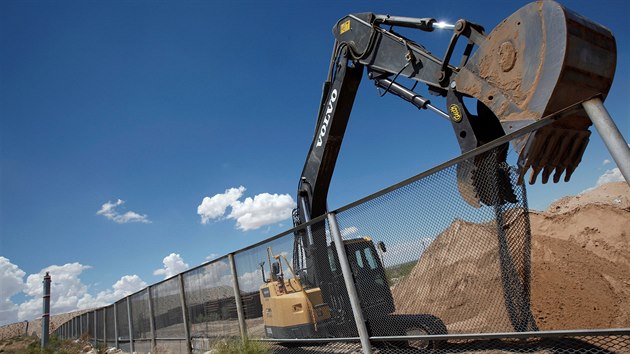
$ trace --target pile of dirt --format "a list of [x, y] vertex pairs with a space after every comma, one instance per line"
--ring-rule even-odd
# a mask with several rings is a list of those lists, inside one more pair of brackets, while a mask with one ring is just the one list
[[533, 237], [532, 258], [532, 309], [541, 329], [569, 329], [630, 327], [630, 188], [624, 181], [604, 185], [594, 190], [572, 197], [566, 197], [554, 203], [545, 212], [530, 212]]
[[[2, 326], [0, 328], [0, 340], [27, 335], [29, 336], [34, 335], [40, 338], [42, 326], [41, 319], [42, 318], [28, 321], [28, 333], [26, 333], [27, 326], [26, 322], [20, 322]], [[76, 316], [92, 310], [81, 310], [63, 314], [53, 315], [50, 317], [49, 332], [52, 333], [61, 325]]]
[[[531, 249], [531, 310], [538, 327], [542, 330], [630, 327], [630, 189], [624, 181], [605, 185], [577, 196], [564, 198], [554, 203], [544, 212], [530, 212], [532, 236]], [[408, 276], [392, 289], [398, 313], [428, 313], [440, 317], [447, 325], [450, 333], [495, 332], [512, 330], [503, 295], [502, 274], [500, 270], [499, 247], [494, 223], [477, 224], [456, 220], [442, 232], [425, 252]], [[507, 240], [515, 240], [508, 227]], [[518, 211], [512, 211], [512, 215], [518, 215]]]

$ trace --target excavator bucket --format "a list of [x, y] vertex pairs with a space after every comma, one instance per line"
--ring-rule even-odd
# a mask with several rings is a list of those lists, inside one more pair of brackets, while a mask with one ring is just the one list
[[612, 33], [606, 28], [567, 9], [553, 1], [540, 1], [524, 6], [502, 22], [488, 34], [468, 61], [460, 70], [455, 79], [458, 92], [477, 98], [498, 118], [506, 134], [512, 132], [577, 104], [577, 108], [559, 118], [555, 117], [549, 118], [551, 123], [512, 142], [513, 146], [519, 155], [519, 182], [531, 167], [529, 183], [533, 184], [541, 171], [542, 182], [546, 183], [553, 172], [553, 181], [557, 183], [564, 172], [564, 180], [568, 181], [581, 159], [589, 140], [591, 121], [579, 103], [596, 96], [604, 100], [612, 84], [616, 63], [616, 44]]

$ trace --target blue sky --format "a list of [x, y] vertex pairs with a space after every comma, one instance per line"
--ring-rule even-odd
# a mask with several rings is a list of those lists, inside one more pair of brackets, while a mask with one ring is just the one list
[[[57, 312], [114, 300], [131, 290], [160, 280], [164, 277], [281, 232], [292, 225], [286, 217], [314, 130], [322, 83], [326, 77], [333, 40], [330, 29], [345, 13], [371, 12], [418, 17], [435, 17], [452, 23], [462, 17], [491, 28], [527, 2], [482, 0], [442, 2], [282, 2], [78, 1], [0, 1], [0, 226], [1, 324], [36, 316], [40, 306], [41, 271], [53, 269], [69, 279], [55, 278], [58, 293], [78, 297], [52, 307]], [[449, 124], [390, 95], [379, 98], [371, 82], [364, 78], [355, 104], [329, 194], [329, 208], [337, 208], [456, 156], [459, 150]], [[630, 43], [629, 3], [622, 1], [583, 1], [565, 1], [566, 6], [610, 28], [617, 37], [618, 55], [616, 78], [606, 105], [626, 139], [630, 136], [629, 105]], [[616, 166], [595, 132], [581, 164], [569, 184], [534, 185], [528, 189], [530, 207], [541, 209], [560, 196], [577, 193], [595, 185], [601, 176]], [[449, 32], [422, 33], [415, 38], [440, 56], [449, 40]], [[210, 216], [205, 223], [197, 211], [204, 197], [214, 197], [203, 211]], [[274, 211], [253, 219], [247, 216], [265, 210]]]

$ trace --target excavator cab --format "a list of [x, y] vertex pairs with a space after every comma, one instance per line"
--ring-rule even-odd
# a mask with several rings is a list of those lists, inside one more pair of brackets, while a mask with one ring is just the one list
[[[365, 317], [390, 313], [395, 311], [393, 299], [389, 286], [382, 261], [379, 257], [372, 239], [368, 237], [363, 237], [344, 241], [345, 250], [352, 271], [356, 289], [361, 300], [361, 305]], [[338, 262], [334, 248], [334, 244], [330, 244], [329, 251], [335, 254], [334, 261]]]

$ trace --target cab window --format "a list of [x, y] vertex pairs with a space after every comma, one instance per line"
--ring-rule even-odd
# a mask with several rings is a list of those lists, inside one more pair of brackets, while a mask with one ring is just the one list
[[361, 250], [356, 250], [355, 252], [355, 256], [357, 264], [359, 268], [364, 268], [362, 254], [361, 255]]
[[366, 248], [364, 251], [365, 257], [370, 268], [372, 269], [376, 269], [377, 267], [377, 261], [375, 258], [371, 248]]
[[333, 251], [331, 248], [328, 248], [328, 257], [331, 271], [334, 272], [338, 271], [337, 270], [336, 266], [336, 262]]

